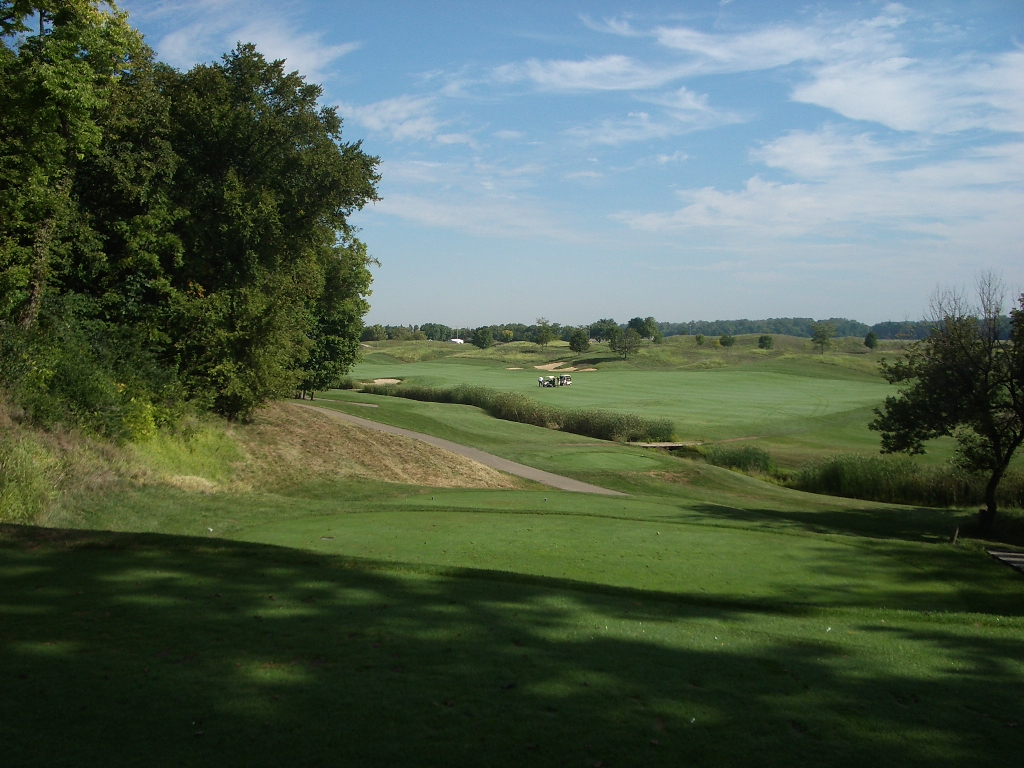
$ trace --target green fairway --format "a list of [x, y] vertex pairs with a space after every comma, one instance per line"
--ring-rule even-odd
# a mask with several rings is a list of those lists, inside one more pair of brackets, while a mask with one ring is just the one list
[[[543, 402], [567, 408], [597, 408], [672, 419], [680, 441], [711, 441], [746, 439], [769, 450], [785, 466], [795, 466], [826, 453], [844, 451], [877, 452], [878, 436], [866, 428], [873, 411], [893, 389], [876, 372], [880, 354], [842, 353], [820, 355], [783, 349], [773, 354], [747, 346], [727, 350], [691, 350], [680, 340], [645, 349], [646, 355], [624, 362], [601, 352], [576, 356], [563, 347], [543, 349], [519, 346], [503, 349], [462, 351], [436, 360], [428, 353], [442, 344], [424, 342], [380, 345], [380, 351], [367, 351], [366, 360], [355, 368], [354, 375], [361, 380], [396, 378], [429, 385], [479, 384], [501, 390], [519, 391]], [[573, 372], [573, 387], [539, 389], [536, 378], [551, 372], [533, 367], [558, 360], [582, 367], [598, 366], [597, 370]], [[950, 440], [936, 441], [924, 461], [945, 461], [951, 452]], [[800, 340], [789, 340], [790, 348]]]

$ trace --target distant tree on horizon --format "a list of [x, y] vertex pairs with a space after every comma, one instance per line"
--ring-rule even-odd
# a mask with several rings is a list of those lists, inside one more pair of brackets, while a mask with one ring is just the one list
[[764, 334], [759, 337], [758, 342], [758, 348], [765, 350], [769, 350], [773, 348], [774, 344], [774, 338], [770, 335]]
[[609, 345], [612, 351], [621, 355], [623, 359], [627, 359], [638, 352], [641, 347], [642, 342], [642, 338], [635, 328], [627, 327], [625, 331], [621, 331], [610, 341]]
[[475, 330], [470, 343], [479, 348], [484, 349], [494, 346], [494, 337], [492, 329], [486, 326]]
[[831, 345], [831, 340], [835, 335], [835, 328], [831, 323], [823, 322], [817, 322], [812, 325], [812, 335], [811, 337], [812, 345], [820, 348], [821, 354], [824, 354], [825, 348]]
[[536, 320], [536, 328], [534, 332], [534, 342], [541, 346], [546, 346], [553, 340], [555, 335], [552, 324], [545, 318], [541, 317]]
[[581, 327], [573, 330], [569, 340], [570, 349], [575, 353], [581, 354], [590, 350], [590, 335], [589, 328], [585, 327]]
[[878, 338], [877, 334], [873, 331], [869, 331], [866, 335], [864, 339], [864, 345], [869, 349], [874, 350], [878, 345]]
[[621, 330], [615, 320], [610, 318], [603, 318], [590, 325], [590, 336], [599, 342], [610, 340], [615, 333]]

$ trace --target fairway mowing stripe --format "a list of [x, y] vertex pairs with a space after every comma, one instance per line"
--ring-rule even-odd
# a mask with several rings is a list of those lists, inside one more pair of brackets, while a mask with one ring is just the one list
[[628, 496], [628, 494], [575, 480], [521, 464], [470, 447], [432, 436], [357, 417], [340, 411], [299, 403], [293, 403], [290, 405], [316, 410], [329, 416], [353, 423], [359, 426], [421, 441], [475, 461], [489, 467], [565, 491], [614, 496]]

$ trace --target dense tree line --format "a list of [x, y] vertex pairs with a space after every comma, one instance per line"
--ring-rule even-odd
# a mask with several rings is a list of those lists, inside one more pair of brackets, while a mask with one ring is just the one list
[[355, 360], [371, 281], [369, 255], [347, 222], [351, 213], [376, 198], [377, 160], [342, 138], [342, 124], [334, 109], [320, 106], [321, 89], [244, 43], [215, 63], [182, 72], [158, 62], [122, 12], [105, 3], [77, 0], [24, 3], [0, 1], [0, 377], [7, 395], [39, 422], [70, 420], [109, 434], [140, 435], [187, 406], [213, 409], [234, 419], [297, 389], [321, 389], [337, 381]]
[[[763, 320], [744, 320], [696, 321], [680, 323], [658, 322], [651, 318], [637, 317], [621, 324], [610, 318], [604, 318], [583, 326], [564, 326], [557, 323], [547, 323], [554, 337], [568, 342], [577, 327], [589, 329], [590, 337], [598, 341], [609, 341], [615, 334], [615, 329], [622, 331], [631, 326], [643, 337], [655, 340], [674, 335], [731, 336], [754, 334], [773, 334], [813, 338], [816, 322], [813, 318], [771, 318]], [[820, 322], [832, 325], [836, 337], [863, 337], [873, 332], [876, 339], [896, 339], [919, 340], [928, 337], [932, 325], [927, 321], [882, 322], [872, 326], [853, 320], [842, 318], [831, 318]], [[442, 324], [427, 323], [421, 326], [382, 326], [387, 330], [388, 338], [410, 338], [415, 332], [422, 332], [429, 340], [446, 341], [458, 330]], [[496, 341], [537, 341], [539, 328], [536, 324], [509, 323], [483, 326], [490, 329]], [[1000, 327], [1004, 339], [1009, 328], [1009, 320], [1004, 318]], [[468, 339], [474, 330], [460, 330]], [[439, 333], [432, 329], [443, 329]]]

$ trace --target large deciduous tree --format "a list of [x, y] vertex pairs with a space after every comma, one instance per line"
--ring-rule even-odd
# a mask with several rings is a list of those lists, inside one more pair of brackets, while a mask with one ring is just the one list
[[132, 436], [120, 427], [155, 408], [173, 408], [187, 399], [233, 417], [244, 416], [270, 398], [334, 384], [356, 358], [373, 263], [347, 223], [350, 213], [376, 198], [377, 160], [341, 138], [341, 121], [334, 109], [319, 106], [320, 88], [262, 57], [252, 45], [241, 45], [216, 64], [198, 66], [184, 74], [153, 61], [152, 52], [112, 4], [90, 0], [0, 1], [0, 311], [0, 382], [29, 415], [42, 421], [71, 420], [105, 433]]
[[997, 513], [995, 492], [1014, 454], [1024, 438], [1024, 345], [1024, 295], [1010, 314], [1011, 339], [1006, 339], [1002, 286], [989, 275], [979, 282], [979, 302], [973, 306], [960, 292], [942, 292], [934, 298], [932, 312], [933, 329], [927, 339], [914, 343], [902, 358], [892, 363], [882, 362], [882, 375], [891, 383], [904, 386], [898, 395], [888, 397], [870, 427], [881, 433], [883, 453], [923, 454], [925, 441], [942, 436], [954, 436], [958, 443], [957, 461], [967, 470], [988, 473], [984, 508], [978, 517], [981, 531], [989, 530]]
[[[354, 361], [369, 282], [365, 250], [353, 236], [346, 219], [355, 210], [376, 199], [377, 159], [363, 153], [358, 143], [343, 143], [336, 109], [319, 106], [320, 86], [307, 83], [297, 72], [285, 73], [282, 61], [268, 61], [250, 44], [243, 44], [214, 64], [198, 66], [167, 84], [172, 103], [173, 147], [181, 159], [173, 187], [175, 203], [189, 212], [174, 228], [183, 245], [183, 255], [170, 272], [180, 296], [173, 319], [179, 331], [174, 349], [184, 379], [193, 391], [210, 394], [214, 408], [230, 417], [244, 415], [268, 399], [285, 395], [310, 375], [323, 385], [337, 378]], [[312, 368], [302, 366], [312, 356]]]

